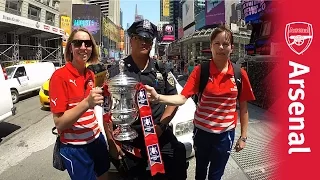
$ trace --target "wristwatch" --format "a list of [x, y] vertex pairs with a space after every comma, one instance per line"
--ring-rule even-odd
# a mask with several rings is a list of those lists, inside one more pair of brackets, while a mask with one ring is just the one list
[[247, 137], [241, 137], [241, 135], [239, 139], [244, 142], [248, 141], [247, 140]]
[[160, 122], [158, 123], [157, 124], [163, 132], [164, 131], [166, 130], [168, 125]]

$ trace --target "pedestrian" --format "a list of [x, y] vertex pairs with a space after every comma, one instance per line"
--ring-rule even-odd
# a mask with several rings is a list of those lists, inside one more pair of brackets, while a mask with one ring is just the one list
[[[233, 49], [233, 36], [230, 30], [223, 26], [215, 29], [212, 33], [210, 39], [210, 45], [213, 57], [209, 64], [209, 79], [200, 99], [200, 102], [197, 107], [194, 118], [194, 144], [196, 160], [196, 180], [206, 180], [208, 164], [209, 169], [208, 180], [220, 180], [224, 172], [225, 167], [229, 158], [235, 135], [235, 128], [237, 124], [237, 120], [236, 103], [238, 95], [238, 89], [236, 85], [233, 66], [230, 60], [230, 55]], [[180, 95], [160, 95], [153, 87], [146, 86], [151, 100], [155, 101], [155, 103], [162, 103], [172, 105], [181, 105], [185, 103], [188, 98], [199, 92], [200, 76], [200, 66], [195, 67], [187, 81]], [[248, 118], [248, 110], [247, 101], [255, 100], [247, 74], [245, 70], [241, 68], [242, 87], [240, 95], [239, 93], [240, 111], [241, 135], [237, 141], [235, 148], [236, 152], [240, 151], [245, 147], [247, 138]]]
[[190, 61], [188, 67], [188, 75], [190, 75], [193, 70], [195, 66], [195, 62], [194, 61]]
[[[50, 108], [53, 115], [54, 122], [60, 136], [60, 148], [59, 150], [63, 160], [63, 163], [69, 174], [70, 178], [74, 180], [83, 179], [90, 179], [107, 180], [107, 172], [110, 166], [109, 153], [105, 139], [101, 132], [93, 110], [94, 106], [102, 104], [103, 102], [102, 90], [94, 87], [95, 77], [93, 72], [86, 68], [86, 63], [94, 64], [98, 62], [98, 57], [97, 46], [92, 35], [85, 28], [79, 28], [72, 32], [68, 40], [65, 53], [66, 65], [55, 71], [50, 80], [50, 90], [49, 94], [50, 98]], [[110, 144], [110, 151], [114, 157], [119, 157], [115, 153], [119, 152], [114, 145]], [[105, 128], [108, 139], [112, 138], [111, 132], [106, 130], [110, 128]]]
[[[149, 58], [149, 54], [151, 50], [153, 42], [152, 40], [157, 36], [157, 27], [148, 20], [141, 20], [143, 21], [134, 22], [127, 31], [130, 36], [130, 42], [132, 49], [131, 55], [124, 59], [124, 72], [127, 76], [135, 78], [138, 81], [146, 85], [153, 86], [159, 93], [171, 95], [177, 94], [174, 78], [171, 72], [165, 70], [165, 64], [161, 63], [161, 67], [156, 61]], [[187, 177], [186, 149], [183, 143], [179, 142], [173, 133], [172, 128], [168, 126], [171, 120], [174, 116], [177, 109], [177, 106], [166, 106], [162, 104], [151, 104], [153, 123], [154, 124], [160, 147], [160, 151], [164, 165], [165, 174], [156, 174], [152, 179], [185, 180]], [[146, 171], [148, 164], [148, 158], [146, 150], [146, 145], [140, 119], [133, 123], [132, 127], [137, 131], [138, 137], [130, 142], [118, 142], [124, 145], [132, 147], [140, 151], [141, 157], [132, 154], [128, 151], [124, 151], [125, 155], [124, 160], [127, 166], [127, 171], [121, 175], [129, 179], [147, 179], [151, 177], [150, 172]], [[109, 74], [111, 78], [119, 73], [119, 67], [110, 68]], [[153, 148], [151, 154], [155, 154]], [[121, 163], [113, 163], [117, 165]], [[118, 169], [121, 167], [116, 165]]]

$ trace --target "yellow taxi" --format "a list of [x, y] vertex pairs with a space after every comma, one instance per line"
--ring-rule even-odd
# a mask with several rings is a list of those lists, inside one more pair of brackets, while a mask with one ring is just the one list
[[[104, 64], [98, 63], [100, 64], [87, 64], [88, 69], [92, 70], [94, 72], [95, 76], [95, 87], [102, 86], [103, 82], [104, 82], [106, 77], [108, 77], [106, 68], [105, 68]], [[39, 97], [41, 105], [44, 108], [48, 108], [50, 107], [49, 88], [50, 79], [48, 79], [42, 86], [39, 92]]]

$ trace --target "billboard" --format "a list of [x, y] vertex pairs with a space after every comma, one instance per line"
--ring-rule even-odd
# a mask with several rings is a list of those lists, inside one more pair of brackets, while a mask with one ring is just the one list
[[205, 12], [204, 10], [200, 12], [195, 18], [195, 28], [196, 30], [200, 29], [205, 26]]
[[182, 12], [183, 28], [184, 28], [193, 22], [194, 22], [194, 0], [186, 0], [182, 5]]
[[64, 30], [65, 34], [63, 36], [62, 47], [65, 47], [68, 39], [71, 33], [71, 18], [69, 16], [61, 15], [60, 20], [60, 28]]
[[76, 4], [72, 4], [72, 29], [76, 29], [82, 27], [87, 29], [93, 36], [97, 44], [100, 44], [101, 40], [101, 30], [100, 32], [101, 26], [101, 13], [100, 6], [98, 5], [77, 4]]
[[208, 0], [206, 1], [205, 2], [205, 11], [206, 9], [205, 16], [205, 24], [208, 25], [218, 24], [225, 23], [225, 1], [223, 0]]
[[112, 22], [109, 18], [105, 17], [104, 19], [103, 17], [102, 29], [103, 33], [102, 31], [103, 36], [105, 36], [109, 38], [111, 40], [115, 42], [119, 42], [121, 41], [121, 37], [120, 34], [121, 36], [120, 28]]
[[263, 0], [256, 1], [252, 0], [244, 0], [242, 3], [242, 8], [246, 24], [247, 23], [249, 22], [254, 23], [258, 23], [260, 19], [261, 13], [262, 12], [267, 8], [267, 4], [269, 4]]
[[162, 41], [174, 41], [175, 39], [175, 32], [174, 25], [172, 24], [166, 24], [164, 25], [163, 26], [163, 37]]
[[169, 12], [170, 4], [169, 6], [170, 0], [162, 0], [163, 5], [162, 3], [163, 8], [162, 6], [163, 12], [162, 16], [166, 16], [165, 17], [169, 16]]

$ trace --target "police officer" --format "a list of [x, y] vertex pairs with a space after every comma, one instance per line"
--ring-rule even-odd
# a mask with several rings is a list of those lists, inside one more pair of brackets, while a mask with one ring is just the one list
[[[125, 69], [125, 74], [146, 85], [153, 86], [158, 92], [158, 93], [170, 95], [177, 94], [174, 78], [171, 72], [166, 72], [164, 65], [149, 57], [150, 52], [153, 44], [153, 39], [158, 35], [156, 26], [147, 20], [141, 20], [143, 21], [134, 22], [127, 31], [130, 37], [130, 41], [133, 53], [124, 59]], [[159, 103], [151, 103], [152, 114], [157, 134], [159, 141], [160, 149], [164, 163], [165, 170], [166, 174], [158, 174], [152, 178], [154, 179], [185, 180], [187, 177], [186, 150], [184, 144], [178, 141], [172, 130], [168, 125], [175, 114], [177, 109], [176, 106], [166, 106]], [[148, 161], [142, 129], [140, 120], [138, 120], [131, 126], [137, 131], [139, 135], [137, 138], [129, 142], [120, 142], [140, 149], [142, 158], [137, 157], [125, 151], [124, 150], [125, 156], [121, 162], [114, 160], [113, 164], [123, 173], [123, 166], [125, 166], [123, 175], [127, 175], [126, 179], [148, 179], [151, 173], [145, 170], [148, 166]], [[119, 73], [119, 68], [118, 65], [108, 68], [109, 77], [111, 78]]]

